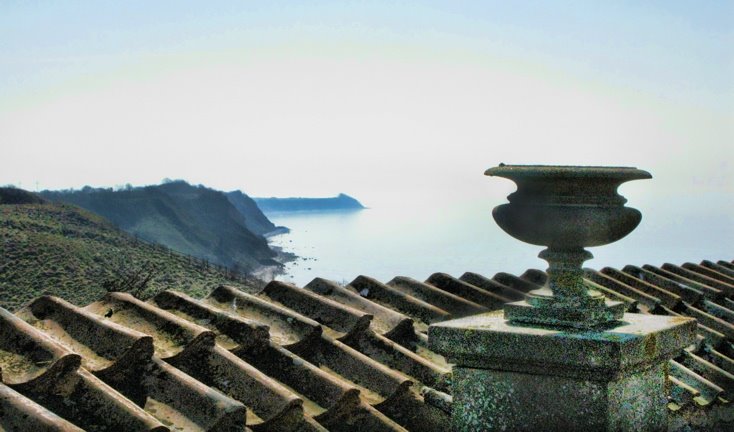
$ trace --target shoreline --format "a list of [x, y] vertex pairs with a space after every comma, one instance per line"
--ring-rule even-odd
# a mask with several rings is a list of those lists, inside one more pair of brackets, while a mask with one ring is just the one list
[[[265, 265], [252, 272], [252, 276], [266, 283], [267, 283], [273, 280], [278, 276], [287, 275], [286, 266], [287, 263], [297, 261], [300, 257], [293, 253], [284, 251], [282, 247], [273, 245], [268, 242], [270, 247], [277, 255], [272, 259], [280, 265]], [[290, 231], [286, 231], [274, 235], [284, 234]]]
[[[272, 237], [284, 234], [290, 233], [290, 229], [288, 227], [282, 226], [276, 226], [273, 230], [263, 234], [262, 235], [266, 240]], [[271, 249], [273, 248], [271, 245]]]

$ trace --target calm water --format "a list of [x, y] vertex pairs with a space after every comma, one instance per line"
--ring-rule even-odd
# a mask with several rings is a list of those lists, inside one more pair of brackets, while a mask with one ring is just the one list
[[[350, 212], [272, 214], [267, 215], [275, 224], [290, 227], [290, 233], [273, 237], [270, 242], [301, 257], [285, 266], [288, 274], [277, 278], [303, 285], [317, 276], [348, 283], [361, 273], [385, 282], [399, 274], [423, 280], [439, 270], [458, 277], [467, 270], [491, 276], [500, 270], [519, 274], [528, 268], [545, 269], [546, 263], [536, 256], [542, 248], [519, 242], [501, 231], [491, 218], [492, 202], [477, 202], [438, 207], [425, 206], [382, 207]], [[661, 264], [665, 262], [681, 263], [687, 261], [734, 259], [734, 225], [727, 209], [699, 211], [700, 203], [693, 201], [687, 204], [676, 202], [648, 203], [644, 206], [634, 205], [643, 212], [643, 222], [632, 234], [616, 243], [590, 250], [596, 257], [585, 264], [597, 269], [608, 265], [618, 267], [627, 264]]]

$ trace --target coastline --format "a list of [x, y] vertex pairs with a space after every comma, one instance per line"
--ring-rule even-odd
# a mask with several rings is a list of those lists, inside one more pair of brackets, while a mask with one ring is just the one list
[[[298, 242], [304, 244], [295, 245], [291, 236], [279, 237], [280, 235], [293, 234], [292, 229], [283, 225], [289, 225], [288, 218], [292, 217], [296, 219], [341, 216], [339, 215], [350, 216], [372, 208], [364, 207], [358, 208], [342, 208], [277, 211], [263, 212], [267, 217], [276, 219], [280, 224], [273, 230], [263, 235], [269, 246], [277, 255], [272, 259], [280, 264], [276, 266], [264, 266], [251, 273], [260, 280], [267, 283], [273, 280], [279, 280], [294, 283], [299, 279], [299, 274], [307, 272], [311, 275], [312, 269], [319, 266], [320, 257], [311, 255], [310, 249], [303, 246], [311, 242]], [[299, 234], [307, 233], [309, 228], [299, 227]], [[287, 250], [296, 250], [298, 254]]]
[[[295, 261], [300, 258], [300, 257], [293, 253], [284, 251], [282, 247], [272, 245], [268, 240], [268, 245], [277, 255], [272, 259], [278, 263], [278, 265], [265, 265], [252, 272], [252, 276], [266, 283], [267, 283], [273, 280], [278, 276], [287, 275], [286, 264]], [[277, 235], [287, 233], [290, 231], [286, 228], [286, 231], [273, 234], [266, 237], [268, 239]]]
[[262, 236], [267, 239], [271, 237], [278, 236], [276, 235], [286, 234], [290, 232], [290, 228], [283, 226], [276, 226], [273, 230], [263, 234]]

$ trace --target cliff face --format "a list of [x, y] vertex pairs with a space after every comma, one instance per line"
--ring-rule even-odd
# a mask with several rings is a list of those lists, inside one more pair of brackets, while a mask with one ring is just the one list
[[144, 240], [164, 245], [174, 250], [246, 272], [251, 272], [264, 265], [278, 265], [273, 259], [276, 254], [271, 250], [262, 236], [249, 230], [248, 223], [242, 213], [235, 208], [224, 193], [201, 186], [193, 186], [181, 180], [160, 185], [121, 190], [85, 188], [79, 191], [42, 192], [43, 196], [49, 200], [77, 205], [106, 218], [123, 230]]
[[233, 191], [225, 194], [229, 201], [243, 216], [245, 221], [246, 227], [253, 233], [261, 235], [265, 235], [274, 231], [276, 227], [264, 214], [253, 199], [240, 191]]
[[264, 213], [288, 212], [299, 211], [318, 211], [341, 210], [357, 210], [365, 208], [359, 201], [345, 194], [340, 194], [336, 197], [324, 198], [253, 198], [257, 204]]

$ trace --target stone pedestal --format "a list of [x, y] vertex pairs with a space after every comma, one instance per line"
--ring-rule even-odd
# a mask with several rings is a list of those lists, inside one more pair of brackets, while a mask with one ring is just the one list
[[429, 330], [429, 346], [454, 364], [453, 417], [453, 431], [538, 431], [654, 431], [667, 429], [666, 387], [666, 362], [695, 340], [696, 321], [689, 318], [627, 314], [612, 328], [588, 330], [531, 327], [508, 322], [500, 312], [474, 316], [432, 325]]

